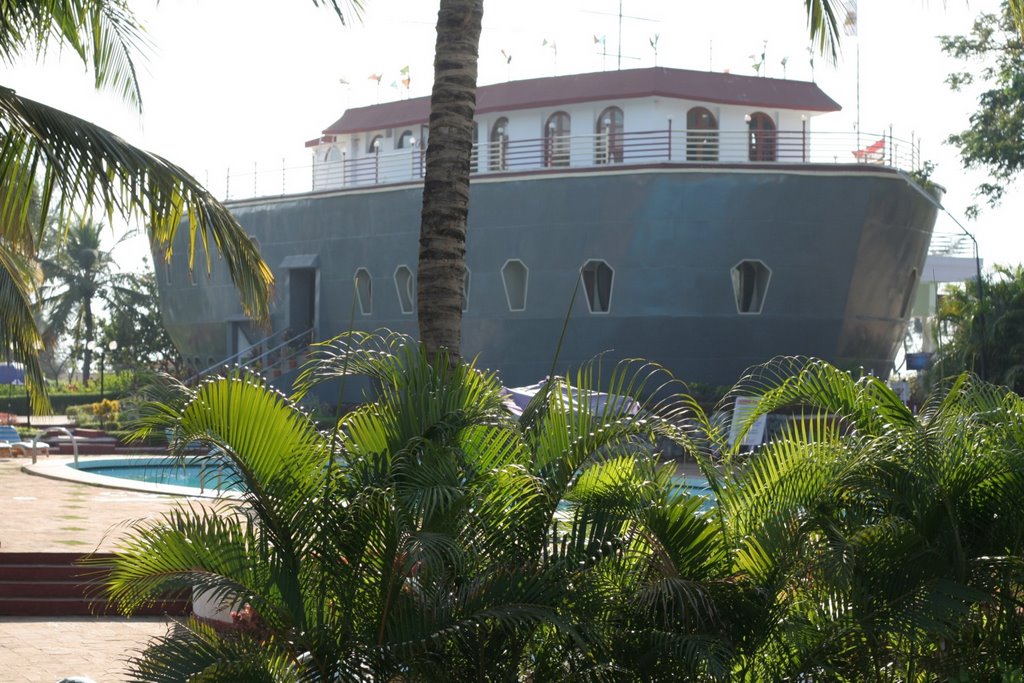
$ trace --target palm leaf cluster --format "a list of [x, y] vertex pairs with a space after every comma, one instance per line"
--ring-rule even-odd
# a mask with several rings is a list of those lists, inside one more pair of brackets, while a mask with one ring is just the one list
[[728, 667], [723, 625], [735, 611], [714, 521], [657, 456], [656, 441], [667, 438], [697, 448], [675, 418], [687, 407], [657, 369], [639, 365], [615, 369], [610, 376], [611, 397], [598, 409], [592, 400], [600, 375], [598, 365], [548, 385], [520, 419], [512, 416], [496, 378], [465, 364], [431, 364], [419, 346], [405, 337], [349, 335], [321, 347], [304, 372], [304, 391], [330, 379], [346, 382], [369, 376], [376, 386], [375, 400], [347, 414], [329, 431], [319, 431], [293, 403], [244, 372], [206, 382], [194, 390], [177, 387], [175, 400], [151, 405], [143, 429], [174, 428], [178, 444], [202, 438], [232, 460], [247, 492], [243, 500], [206, 513], [184, 505], [155, 523], [138, 525], [123, 542], [109, 592], [128, 613], [168, 589], [192, 588], [258, 615], [259, 629], [220, 634], [193, 620], [134, 660], [135, 674], [145, 680], [223, 680], [244, 672], [248, 680], [628, 680], [642, 670], [677, 675], [721, 675]]
[[1005, 675], [1019, 675], [1024, 661], [1021, 602], [1024, 517], [1018, 505], [1024, 486], [1024, 402], [1015, 394], [965, 374], [933, 396], [920, 415], [914, 416], [880, 380], [869, 376], [858, 381], [824, 362], [789, 359], [760, 368], [736, 387], [736, 394], [759, 396], [761, 413], [788, 409], [794, 412], [787, 428], [754, 454], [727, 457], [722, 468], [720, 510], [729, 547], [737, 564], [771, 600], [771, 619], [757, 629], [758, 642], [744, 654], [743, 673], [756, 680], [789, 680], [810, 676], [817, 680], [947, 680], [964, 675], [970, 680], [996, 680]]
[[[231, 462], [247, 493], [213, 511], [182, 505], [159, 521], [140, 523], [125, 537], [108, 591], [126, 612], [156, 600], [165, 590], [188, 588], [251, 616], [235, 630], [186, 621], [131, 661], [139, 680], [530, 680], [534, 681], [739, 680], [917, 681], [1012, 675], [1024, 664], [1020, 495], [1024, 494], [1024, 403], [1015, 395], [965, 375], [938, 393], [916, 417], [876, 378], [857, 380], [825, 363], [789, 358], [753, 370], [729, 396], [756, 396], [760, 412], [790, 411], [788, 424], [754, 452], [740, 452], [662, 370], [642, 363], [621, 364], [605, 376], [598, 362], [548, 383], [519, 418], [509, 411], [496, 379], [465, 364], [428, 363], [426, 352], [406, 337], [348, 334], [320, 347], [304, 370], [300, 394], [327, 382], [372, 381], [375, 398], [321, 431], [293, 402], [242, 371], [192, 388], [176, 387], [150, 406], [141, 430], [172, 428], [180, 445], [203, 439]], [[698, 458], [718, 501], [709, 508], [658, 454], [669, 442]]]

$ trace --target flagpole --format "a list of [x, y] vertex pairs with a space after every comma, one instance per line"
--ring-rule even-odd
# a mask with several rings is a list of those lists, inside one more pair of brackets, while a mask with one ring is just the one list
[[856, 116], [857, 138], [857, 148], [861, 149], [861, 120], [860, 116], [861, 108], [860, 85], [860, 50], [859, 35], [855, 37], [856, 43]]

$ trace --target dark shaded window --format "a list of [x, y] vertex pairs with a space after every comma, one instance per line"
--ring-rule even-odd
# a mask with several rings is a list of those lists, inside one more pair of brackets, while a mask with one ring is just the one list
[[742, 314], [760, 314], [762, 311], [770, 279], [771, 271], [764, 263], [758, 260], [743, 260], [733, 267], [731, 273], [737, 311]]
[[774, 122], [770, 116], [763, 112], [756, 112], [749, 116], [748, 125], [749, 134], [748, 155], [750, 161], [776, 161], [777, 134]]
[[368, 154], [375, 154], [380, 152], [383, 142], [382, 136], [378, 135], [371, 139], [368, 145], [367, 150]]
[[509, 311], [523, 311], [526, 307], [528, 278], [528, 269], [523, 262], [517, 259], [513, 259], [506, 262], [502, 269], [502, 275]]
[[613, 270], [604, 260], [589, 260], [584, 265], [581, 271], [589, 309], [591, 313], [605, 313], [609, 311], [613, 280]]
[[554, 113], [548, 118], [544, 128], [544, 165], [548, 167], [558, 167], [569, 166], [570, 160], [570, 149], [571, 119], [568, 113], [560, 111]]
[[396, 149], [406, 149], [414, 146], [414, 138], [411, 130], [405, 130], [400, 135], [396, 143]]
[[355, 291], [360, 311], [364, 315], [370, 315], [372, 312], [372, 278], [368, 270], [364, 268], [359, 268], [356, 272], [354, 279]]
[[488, 166], [490, 171], [503, 171], [508, 169], [508, 161], [507, 157], [508, 149], [508, 118], [502, 117], [497, 120], [493, 125], [491, 129], [488, 154], [489, 162]]
[[596, 137], [595, 164], [619, 163], [623, 162], [624, 124], [624, 115], [622, 109], [612, 106], [602, 111], [596, 122]]
[[693, 107], [687, 112], [686, 157], [688, 161], [718, 161], [718, 123], [716, 118], [706, 107]]

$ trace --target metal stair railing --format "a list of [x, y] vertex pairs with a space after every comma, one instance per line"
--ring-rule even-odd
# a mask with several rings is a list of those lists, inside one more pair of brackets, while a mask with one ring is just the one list
[[185, 380], [185, 385], [192, 386], [205, 377], [220, 371], [232, 368], [242, 368], [257, 372], [279, 368], [284, 364], [303, 355], [314, 339], [314, 328], [309, 328], [295, 335], [290, 329], [280, 330], [258, 341], [247, 349], [226, 358], [196, 373]]

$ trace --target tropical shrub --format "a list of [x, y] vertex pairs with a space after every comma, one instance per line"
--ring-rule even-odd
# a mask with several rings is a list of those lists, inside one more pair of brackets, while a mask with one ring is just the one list
[[344, 416], [330, 431], [322, 432], [290, 401], [244, 371], [206, 382], [194, 390], [177, 387], [179, 401], [152, 405], [140, 433], [173, 428], [177, 445], [203, 438], [235, 462], [246, 493], [242, 502], [223, 501], [215, 512], [182, 505], [159, 521], [139, 523], [121, 543], [109, 594], [128, 613], [169, 589], [190, 587], [230, 606], [246, 626], [226, 634], [192, 620], [133, 660], [133, 674], [141, 680], [224, 679], [410, 680], [588, 679], [639, 668], [690, 676], [724, 672], [729, 651], [715, 606], [730, 599], [715, 522], [673, 477], [675, 466], [659, 460], [653, 445], [660, 437], [690, 443], [676, 416], [686, 408], [660, 371], [640, 366], [622, 367], [610, 377], [612, 399], [597, 410], [589, 399], [599, 379], [591, 368], [549, 385], [518, 420], [510, 413], [496, 378], [466, 365], [431, 365], [417, 345], [407, 338], [352, 335], [318, 347], [299, 381], [302, 392], [322, 382], [362, 374], [379, 387], [373, 401]]
[[[171, 589], [194, 587], [234, 612], [233, 629], [218, 629], [191, 619], [131, 660], [138, 680], [616, 680], [993, 680], [1024, 666], [1021, 600], [1023, 517], [1016, 508], [1024, 489], [1024, 403], [1013, 394], [965, 375], [931, 398], [919, 417], [912, 414], [880, 380], [858, 379], [818, 361], [783, 359], [753, 370], [727, 397], [754, 396], [758, 405], [740, 431], [760, 414], [784, 410], [793, 416], [767, 444], [747, 454], [734, 445], [660, 368], [624, 363], [603, 381], [598, 364], [550, 381], [519, 417], [511, 413], [496, 379], [465, 364], [430, 363], [417, 345], [405, 337], [351, 334], [317, 347], [299, 379], [299, 395], [322, 382], [369, 376], [377, 390], [372, 399], [321, 432], [305, 413], [255, 376], [240, 372], [188, 389], [179, 385], [145, 411], [141, 433], [172, 428], [179, 446], [204, 439], [236, 464], [246, 494], [211, 511], [182, 504], [159, 521], [140, 522], [122, 541], [108, 593], [128, 613]], [[684, 450], [701, 465], [718, 502], [708, 510], [657, 452], [663, 442]]]

